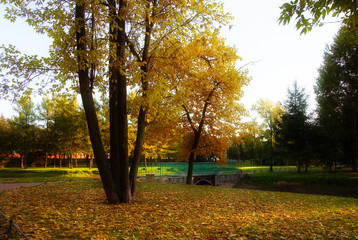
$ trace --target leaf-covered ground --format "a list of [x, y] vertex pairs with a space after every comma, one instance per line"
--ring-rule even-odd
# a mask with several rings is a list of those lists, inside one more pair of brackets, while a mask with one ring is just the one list
[[168, 185], [156, 183], [140, 183], [135, 200], [129, 204], [109, 205], [105, 204], [104, 193], [98, 180], [82, 180], [7, 191], [0, 196], [0, 209], [10, 218], [32, 239], [358, 239], [358, 199], [348, 198], [250, 190], [233, 189], [216, 187], [176, 185]]

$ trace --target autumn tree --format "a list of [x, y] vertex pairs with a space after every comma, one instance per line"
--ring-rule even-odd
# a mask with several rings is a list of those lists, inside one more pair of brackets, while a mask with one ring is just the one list
[[[25, 56], [19, 57], [19, 52], [13, 47], [4, 48], [1, 56], [3, 69], [11, 69], [1, 76], [12, 74], [13, 79], [3, 78], [4, 92], [8, 93], [20, 90], [29, 83], [28, 79], [33, 79], [35, 75], [52, 71], [54, 78], [50, 79], [55, 89], [68, 88], [68, 80], [72, 80], [72, 87], [80, 92], [86, 116], [89, 133], [95, 157], [107, 198], [109, 203], [126, 202], [130, 201], [134, 191], [131, 185], [135, 187], [136, 167], [131, 167], [131, 182], [128, 171], [128, 133], [126, 93], [127, 80], [138, 81], [133, 85], [140, 86], [143, 102], [142, 113], [139, 119], [137, 132], [141, 137], [145, 124], [148, 98], [150, 68], [156, 56], [158, 46], [171, 35], [182, 36], [176, 43], [183, 41], [186, 36], [185, 32], [214, 26], [214, 22], [224, 19], [228, 16], [222, 13], [222, 5], [212, 1], [156, 1], [111, 1], [50, 1], [42, 2], [29, 0], [25, 1], [3, 0], [2, 3], [7, 5], [8, 11], [7, 17], [13, 21], [18, 17], [25, 17], [27, 22], [39, 33], [45, 33], [54, 40], [50, 50], [50, 57], [40, 59], [34, 56]], [[110, 135], [110, 163], [108, 164], [100, 132], [93, 95], [95, 88], [105, 90], [107, 85], [109, 89]], [[129, 69], [140, 69], [132, 76], [127, 78]], [[137, 138], [139, 151], [143, 142], [143, 137]], [[39, 81], [38, 86], [47, 86], [48, 82]], [[130, 59], [126, 53], [127, 47], [131, 55]], [[128, 59], [137, 64], [130, 66]], [[23, 79], [20, 85], [16, 79]], [[170, 42], [165, 46], [173, 46]], [[166, 52], [160, 52], [164, 56]], [[156, 45], [151, 44], [152, 40]]]
[[74, 153], [78, 152], [80, 145], [80, 136], [79, 132], [81, 128], [80, 124], [81, 123], [79, 113], [80, 109], [75, 95], [62, 95], [60, 96], [54, 96], [54, 104], [55, 110], [53, 116], [53, 123], [51, 127], [51, 131], [57, 141], [56, 148], [57, 153], [62, 156], [62, 160], [63, 159], [67, 158], [69, 167], [72, 167], [72, 157]]
[[209, 0], [191, 1], [164, 1], [153, 0], [149, 1], [139, 1], [137, 5], [141, 6], [129, 13], [129, 21], [131, 28], [128, 33], [127, 44], [133, 60], [133, 70], [138, 69], [132, 79], [134, 85], [138, 87], [138, 91], [137, 96], [140, 98], [138, 107], [136, 139], [135, 143], [131, 168], [130, 179], [133, 193], [135, 189], [136, 177], [139, 161], [142, 151], [145, 138], [145, 129], [149, 121], [157, 115], [158, 106], [164, 101], [168, 94], [167, 93], [170, 89], [167, 84], [168, 80], [165, 75], [155, 71], [165, 71], [167, 65], [171, 66], [171, 58], [175, 52], [183, 47], [185, 43], [193, 39], [193, 33], [197, 34], [204, 29], [213, 29], [216, 27], [228, 22], [229, 18], [228, 14], [224, 13], [222, 9], [222, 4], [216, 1]]
[[235, 49], [225, 44], [225, 40], [219, 37], [217, 31], [212, 32], [208, 31], [200, 36], [197, 36], [194, 41], [190, 42], [183, 51], [174, 66], [173, 78], [175, 86], [175, 89], [180, 96], [179, 100], [182, 107], [183, 117], [181, 122], [185, 136], [183, 149], [189, 160], [189, 164], [187, 178], [187, 184], [191, 184], [193, 171], [194, 159], [197, 154], [204, 155], [214, 154], [219, 158], [221, 162], [225, 162], [226, 158], [226, 152], [230, 143], [230, 139], [233, 135], [244, 110], [238, 101], [242, 95], [242, 87], [248, 83], [248, 79], [245, 72], [238, 70], [235, 65], [239, 58], [236, 53]]
[[[13, 21], [20, 17], [24, 17], [27, 23], [39, 33], [46, 34], [53, 39], [48, 58], [41, 58], [34, 56], [23, 55], [12, 46], [2, 48], [1, 58], [2, 66], [2, 79], [3, 93], [8, 94], [20, 91], [27, 87], [38, 86], [37, 90], [68, 91], [72, 88], [80, 91], [85, 111], [91, 142], [107, 198], [109, 203], [126, 202], [130, 200], [128, 180], [127, 142], [126, 133], [127, 129], [126, 102], [126, 86], [123, 69], [125, 40], [124, 39], [125, 1], [118, 2], [109, 0], [104, 2], [98, 1], [49, 1], [41, 2], [29, 0], [20, 2], [11, 0], [0, 2], [6, 4], [7, 12], [6, 17]], [[108, 165], [100, 133], [93, 95], [94, 88], [106, 89], [103, 79], [108, 79], [108, 85], [110, 89], [111, 109], [112, 134], [118, 136], [113, 138], [111, 143], [113, 151], [110, 165]], [[51, 76], [48, 78], [35, 78], [42, 75]]]
[[39, 124], [42, 129], [41, 134], [41, 138], [40, 143], [44, 152], [45, 156], [44, 164], [44, 168], [47, 168], [48, 162], [48, 155], [54, 152], [56, 139], [54, 137], [54, 132], [52, 131], [54, 122], [55, 106], [55, 104], [52, 98], [51, 99], [48, 95], [44, 97], [43, 97], [41, 102], [39, 106], [37, 106], [37, 109]]
[[260, 99], [254, 106], [253, 109], [258, 112], [259, 116], [263, 119], [264, 129], [268, 130], [264, 137], [269, 140], [270, 152], [270, 171], [273, 171], [273, 149], [275, 142], [274, 133], [277, 129], [277, 124], [281, 121], [281, 117], [283, 113], [284, 112], [283, 107], [279, 101], [275, 105], [272, 101]]
[[[351, 165], [354, 172], [357, 172], [358, 146], [358, 133], [357, 129], [358, 101], [357, 95], [358, 87], [357, 81], [358, 71], [358, 48], [356, 43], [352, 39], [357, 38], [357, 34], [348, 33], [343, 27], [336, 36], [333, 44], [326, 49], [323, 64], [319, 70], [319, 75], [315, 89], [318, 106], [318, 125], [322, 128], [323, 140], [327, 147], [322, 154], [325, 163], [330, 167], [338, 162]], [[349, 162], [343, 161], [350, 158]]]
[[14, 128], [13, 130], [17, 133], [13, 137], [17, 137], [16, 146], [16, 152], [21, 155], [21, 168], [28, 168], [28, 153], [36, 147], [35, 142], [36, 144], [36, 134], [35, 130], [36, 126], [35, 125], [36, 117], [34, 105], [29, 95], [25, 95], [20, 97], [14, 109], [18, 115], [14, 117], [12, 123]]
[[265, 141], [264, 137], [266, 132], [262, 125], [258, 123], [259, 122], [255, 119], [251, 121], [243, 123], [239, 129], [239, 133], [237, 137], [233, 141], [231, 146], [228, 150], [228, 157], [230, 157], [232, 150], [236, 148], [239, 153], [239, 160], [245, 161], [249, 161], [253, 164], [260, 165], [264, 164], [264, 157], [265, 150], [264, 141]]

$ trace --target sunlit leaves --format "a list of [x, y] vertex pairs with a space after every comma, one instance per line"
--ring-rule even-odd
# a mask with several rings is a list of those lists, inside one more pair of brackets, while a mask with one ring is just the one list
[[348, 26], [350, 30], [357, 30], [358, 24], [358, 10], [356, 1], [322, 0], [292, 0], [292, 1], [285, 3], [281, 6], [281, 14], [279, 18], [279, 23], [288, 24], [295, 16], [296, 26], [297, 29], [301, 29], [301, 33], [305, 34], [310, 31], [316, 26], [321, 26], [326, 17], [330, 14], [334, 17], [340, 16], [341, 21]]
[[177, 53], [177, 61], [173, 63], [173, 70], [172, 81], [182, 107], [182, 114], [181, 123], [188, 142], [184, 145], [183, 152], [184, 156], [189, 154], [193, 149], [194, 135], [201, 131], [202, 136], [200, 142], [200, 146], [197, 153], [207, 155], [214, 154], [225, 161], [224, 153], [227, 148], [231, 137], [235, 134], [235, 130], [239, 125], [245, 111], [243, 107], [239, 102], [242, 95], [242, 87], [246, 85], [249, 81], [245, 71], [239, 71], [236, 67], [237, 60], [241, 59], [237, 56], [236, 49], [230, 46], [226, 45], [225, 40], [217, 36], [219, 32], [205, 31], [198, 36], [183, 49]]
[[[45, 34], [52, 40], [52, 44], [49, 49], [49, 56], [45, 58], [43, 57], [25, 55], [16, 50], [13, 46], [6, 47], [2, 47], [0, 55], [1, 59], [2, 69], [0, 77], [3, 88], [1, 94], [4, 96], [11, 96], [15, 93], [21, 93], [26, 88], [30, 87], [42, 93], [48, 90], [59, 92], [70, 88], [75, 89], [78, 85], [75, 80], [77, 79], [76, 40], [75, 34], [76, 30], [74, 19], [74, 9], [75, 1], [32, 1], [34, 0], [20, 1], [13, 0], [5, 1], [0, 2], [6, 6], [6, 12], [5, 17], [13, 21], [19, 18], [24, 18], [29, 25], [36, 31], [41, 34]], [[79, 53], [80, 56], [86, 57], [88, 64], [91, 64], [91, 68], [95, 68], [95, 78], [94, 85], [104, 90], [105, 85], [102, 80], [103, 76], [107, 73], [105, 68], [105, 64], [108, 53], [107, 41], [105, 36], [107, 28], [104, 10], [105, 5], [95, 0], [87, 3], [89, 11], [86, 15], [86, 28], [88, 28], [88, 53]]]
[[268, 100], [261, 99], [253, 106], [253, 110], [256, 110], [261, 118], [262, 118], [264, 126], [262, 126], [262, 129], [269, 130], [269, 131], [264, 137], [267, 139], [272, 139], [269, 141], [275, 141], [273, 136], [273, 132], [276, 128], [277, 131], [277, 124], [281, 123], [281, 118], [284, 111], [282, 104], [278, 101], [275, 105], [272, 101]]
[[39, 57], [35, 55], [23, 55], [17, 50], [15, 46], [10, 45], [6, 48], [3, 44], [0, 48], [0, 80], [1, 86], [0, 91], [1, 97], [12, 97], [16, 99], [19, 95], [18, 93], [29, 93], [34, 89], [38, 91], [42, 92], [50, 82], [49, 75], [45, 75], [51, 68], [49, 58]]

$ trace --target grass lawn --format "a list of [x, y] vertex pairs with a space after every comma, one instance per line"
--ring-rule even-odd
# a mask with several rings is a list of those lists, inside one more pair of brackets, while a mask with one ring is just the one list
[[326, 194], [351, 196], [358, 197], [358, 173], [353, 173], [349, 171], [341, 171], [337, 173], [330, 173], [320, 169], [311, 169], [307, 172], [298, 173], [294, 170], [290, 171], [264, 172], [256, 173], [248, 176], [248, 179], [243, 180], [242, 184], [251, 184], [265, 189], [284, 190], [299, 192], [319, 193]]
[[80, 178], [85, 178], [98, 176], [98, 169], [96, 168], [90, 170], [89, 168], [75, 168], [71, 169], [67, 168], [49, 168], [31, 167], [26, 169], [16, 168], [0, 168], [0, 183], [28, 182], [45, 182], [69, 180], [74, 180]]
[[[176, 185], [139, 182], [135, 199], [129, 204], [109, 205], [105, 204], [105, 196], [99, 180], [83, 178], [81, 180], [44, 185], [8, 191], [0, 195], [0, 209], [10, 218], [27, 234], [30, 239], [358, 239], [358, 199], [350, 198], [289, 193], [201, 186]], [[7, 237], [2, 233], [0, 239]]]
[[[237, 168], [242, 170], [244, 172], [254, 173], [269, 172], [269, 166], [238, 166]], [[294, 171], [296, 168], [296, 166], [275, 166], [273, 169], [274, 172], [287, 171]]]
[[[99, 176], [97, 168], [90, 169], [86, 167], [82, 167], [70, 169], [66, 167], [58, 168], [54, 168], [50, 167], [46, 168], [38, 167], [30, 167], [26, 169], [16, 168], [0, 168], [0, 183], [21, 182], [29, 182], [58, 181], [88, 177]], [[144, 176], [147, 174], [155, 174], [156, 176], [183, 175], [187, 174], [188, 163], [149, 163], [145, 166], [143, 163], [138, 170], [138, 176]], [[256, 172], [268, 171], [270, 167], [264, 166], [256, 166], [252, 167], [242, 166], [237, 166], [233, 164], [222, 166], [215, 163], [194, 163], [194, 174], [213, 174], [218, 172], [221, 173], [235, 173], [239, 167], [244, 172]], [[293, 167], [288, 167], [278, 167], [274, 169], [278, 171], [290, 169]]]

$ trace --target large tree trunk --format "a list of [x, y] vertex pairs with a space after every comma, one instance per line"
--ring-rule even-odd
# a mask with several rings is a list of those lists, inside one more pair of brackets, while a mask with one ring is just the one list
[[137, 129], [137, 133], [134, 151], [130, 171], [130, 176], [131, 192], [133, 196], [135, 191], [136, 186], [136, 182], [138, 169], [141, 153], [142, 155], [142, 150], [144, 142], [145, 128], [145, 124], [146, 112], [141, 106], [138, 118]]
[[[141, 104], [140, 110], [137, 121], [137, 133], [135, 145], [134, 154], [131, 165], [130, 176], [131, 192], [133, 196], [135, 191], [136, 185], [137, 173], [140, 159], [142, 152], [144, 141], [145, 133], [146, 117], [147, 111], [145, 107]], [[154, 22], [150, 20], [149, 12], [147, 12], [145, 20], [145, 24], [146, 28], [145, 33], [144, 44], [142, 54], [142, 58], [140, 59], [139, 55], [133, 47], [133, 45], [129, 44], [131, 53], [136, 57], [138, 62], [141, 62], [141, 78], [143, 94], [142, 97], [146, 99], [148, 87], [147, 75], [149, 71], [149, 67], [148, 69], [150, 59], [149, 56], [149, 49], [151, 42], [151, 36]], [[152, 18], [155, 14], [157, 4], [157, 0], [152, 1]], [[148, 9], [150, 8], [150, 0], [145, 4]]]
[[357, 127], [357, 118], [356, 113], [354, 110], [353, 117], [353, 133], [354, 145], [353, 143], [354, 151], [354, 155], [352, 161], [352, 170], [353, 172], [357, 172], [357, 168], [358, 150], [358, 144]]
[[131, 194], [129, 180], [128, 146], [128, 130], [127, 115], [126, 98], [127, 94], [126, 89], [126, 82], [124, 60], [125, 62], [125, 23], [124, 16], [118, 16], [125, 7], [125, 0], [119, 0], [119, 8], [117, 14], [116, 2], [112, 0], [109, 1], [110, 37], [110, 58], [109, 62], [110, 76], [110, 94], [109, 98], [110, 104], [110, 157], [111, 171], [116, 191], [118, 195], [120, 202], [129, 202], [131, 199]]
[[188, 169], [186, 183], [187, 184], [191, 185], [193, 182], [192, 183], [193, 173], [194, 162], [195, 156], [195, 152], [190, 152], [188, 165]]
[[108, 166], [104, 149], [99, 128], [99, 126], [91, 88], [90, 89], [89, 72], [86, 61], [84, 57], [86, 49], [85, 16], [85, 8], [84, 3], [80, 5], [76, 5], [76, 15], [75, 13], [77, 28], [76, 34], [77, 42], [77, 55], [79, 68], [78, 72], [80, 88], [80, 91], [87, 121], [88, 128], [93, 151], [99, 172], [103, 185], [107, 199], [110, 204], [114, 204], [120, 202], [114, 186], [110, 171]]
[[199, 127], [199, 130], [194, 132], [194, 140], [190, 153], [189, 157], [188, 170], [187, 175], [186, 184], [192, 184], [193, 171], [195, 156], [196, 150], [199, 145], [200, 137], [202, 128]]

